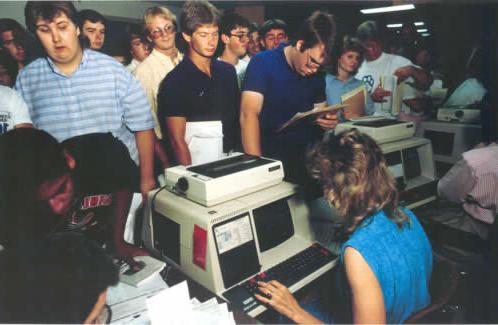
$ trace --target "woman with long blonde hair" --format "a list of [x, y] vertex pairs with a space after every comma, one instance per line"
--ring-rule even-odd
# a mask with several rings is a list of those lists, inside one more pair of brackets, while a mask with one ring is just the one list
[[[428, 286], [432, 268], [432, 253], [430, 244], [418, 220], [410, 210], [398, 206], [398, 195], [394, 178], [390, 173], [380, 148], [372, 138], [355, 130], [351, 130], [331, 137], [317, 146], [311, 153], [309, 159], [309, 167], [311, 175], [322, 183], [326, 200], [336, 208], [348, 237], [341, 247], [341, 265], [344, 269], [351, 296], [351, 320], [355, 323], [401, 323], [413, 314], [427, 306], [430, 302]], [[276, 281], [258, 283], [261, 294], [256, 297], [296, 323], [319, 323], [323, 322], [301, 307], [286, 287]]]

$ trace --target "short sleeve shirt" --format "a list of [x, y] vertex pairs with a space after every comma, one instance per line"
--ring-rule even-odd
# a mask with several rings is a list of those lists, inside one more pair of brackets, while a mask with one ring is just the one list
[[[352, 76], [344, 81], [337, 79], [335, 75], [327, 74], [325, 78], [326, 84], [326, 100], [328, 105], [340, 104], [342, 101], [341, 97], [349, 92], [354, 90], [362, 86], [366, 88], [365, 84], [361, 81]], [[374, 108], [373, 103], [368, 95], [366, 99], [365, 111], [365, 115], [372, 115], [374, 112]]]
[[183, 60], [167, 75], [160, 85], [158, 95], [158, 117], [162, 133], [166, 135], [165, 117], [185, 117], [187, 122], [222, 121], [224, 138], [223, 143], [224, 151], [227, 152], [237, 146], [239, 136], [238, 119], [240, 96], [235, 69], [232, 65], [218, 60], [211, 60], [211, 77], [199, 70], [187, 55]]
[[281, 134], [275, 134], [278, 128], [298, 112], [303, 112], [312, 109], [314, 104], [325, 101], [324, 80], [323, 75], [315, 75], [307, 77], [301, 76], [291, 69], [287, 61], [283, 50], [287, 44], [282, 44], [276, 49], [259, 53], [251, 59], [247, 68], [243, 84], [242, 91], [251, 91], [259, 93], [264, 96], [263, 106], [260, 115], [261, 146], [264, 154], [273, 155], [281, 144], [291, 142], [301, 147], [319, 138], [321, 134], [317, 127], [310, 124], [297, 125]]
[[[365, 83], [370, 94], [379, 86], [381, 76], [392, 76], [396, 70], [404, 66], [413, 65], [411, 61], [401, 56], [392, 54], [385, 53], [383, 52], [380, 57], [373, 61], [368, 61], [364, 60], [355, 77]], [[381, 103], [374, 103], [375, 111], [376, 113], [382, 112]]]
[[134, 163], [123, 143], [116, 138], [110, 133], [89, 134], [68, 139], [61, 144], [73, 156], [76, 162], [72, 175], [75, 189], [76, 202], [63, 230], [75, 230], [83, 232], [92, 239], [101, 240], [109, 239], [109, 232], [112, 224], [113, 210], [113, 192], [125, 189], [132, 191], [137, 190], [139, 177], [138, 167]]
[[148, 101], [140, 84], [125, 67], [111, 57], [89, 49], [84, 49], [81, 62], [76, 71], [69, 76], [60, 72], [56, 65], [49, 57], [39, 58], [27, 66], [19, 73], [16, 83], [16, 90], [20, 92], [27, 105], [35, 127], [47, 131], [60, 142], [72, 137], [93, 133], [110, 132], [125, 144], [129, 150], [131, 156], [138, 164], [138, 155], [135, 137], [133, 132], [152, 129], [154, 125]]
[[450, 201], [461, 204], [467, 213], [473, 217], [488, 224], [494, 224], [498, 210], [498, 145], [492, 144], [486, 147], [470, 150], [462, 154], [463, 159], [456, 163], [441, 179], [438, 184], [438, 194], [442, 197]]
[[17, 125], [27, 123], [32, 123], [28, 112], [28, 108], [26, 104], [20, 95], [14, 90], [8, 87], [0, 85], [0, 135], [12, 129]]
[[162, 135], [157, 118], [157, 97], [160, 84], [166, 75], [173, 70], [176, 65], [180, 62], [183, 57], [183, 53], [180, 53], [173, 59], [167, 56], [155, 49], [154, 48], [149, 56], [135, 68], [134, 75], [141, 83], [145, 91], [148, 100], [151, 106], [151, 110], [156, 123], [155, 131], [158, 138], [162, 140]]

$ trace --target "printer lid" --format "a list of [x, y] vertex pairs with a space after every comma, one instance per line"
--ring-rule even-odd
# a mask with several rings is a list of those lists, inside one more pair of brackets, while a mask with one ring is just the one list
[[243, 154], [204, 164], [193, 166], [187, 168], [188, 171], [213, 178], [223, 177], [234, 173], [239, 172], [268, 164], [274, 163], [274, 160], [267, 159], [261, 157]]
[[359, 126], [370, 127], [377, 128], [389, 126], [402, 124], [406, 124], [408, 122], [404, 121], [400, 121], [391, 119], [375, 119], [377, 120], [363, 121], [357, 121], [353, 122], [354, 125]]

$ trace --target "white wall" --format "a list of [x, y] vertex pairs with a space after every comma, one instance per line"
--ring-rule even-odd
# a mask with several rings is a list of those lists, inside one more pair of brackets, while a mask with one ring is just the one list
[[[93, 9], [112, 19], [121, 18], [126, 21], [133, 20], [137, 22], [141, 22], [145, 10], [149, 7], [157, 5], [159, 4], [157, 2], [145, 1], [140, 1], [136, 0], [132, 1], [100, 1], [80, 0], [74, 3], [78, 10], [87, 9]], [[23, 25], [25, 21], [24, 16], [24, 8], [27, 1], [0, 1], [0, 18], [11, 18], [16, 20]], [[181, 6], [177, 4], [175, 5], [171, 5], [166, 2], [160, 5], [166, 6], [178, 16]]]

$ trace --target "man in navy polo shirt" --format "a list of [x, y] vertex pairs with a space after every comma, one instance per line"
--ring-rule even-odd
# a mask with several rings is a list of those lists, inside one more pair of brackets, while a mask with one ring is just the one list
[[187, 56], [165, 77], [160, 86], [158, 94], [158, 119], [160, 123], [162, 133], [167, 134], [172, 152], [173, 160], [182, 165], [198, 164], [222, 158], [224, 154], [237, 147], [239, 142], [238, 113], [240, 98], [235, 70], [233, 66], [227, 63], [213, 59], [217, 47], [219, 36], [218, 28], [219, 14], [216, 8], [208, 2], [187, 2], [184, 6], [181, 14], [180, 23], [182, 35], [188, 44]]
[[244, 150], [247, 154], [268, 156], [283, 160], [287, 179], [301, 184], [306, 181], [307, 175], [304, 163], [306, 150], [310, 143], [321, 138], [324, 129], [334, 128], [337, 123], [337, 117], [334, 113], [321, 115], [312, 123], [302, 123], [288, 128], [280, 133], [275, 133], [283, 124], [298, 112], [308, 111], [317, 105], [325, 105], [325, 88], [323, 76], [317, 74], [321, 66], [325, 63], [329, 49], [332, 45], [335, 33], [335, 25], [332, 15], [320, 12], [315, 12], [305, 21], [298, 34], [296, 40], [293, 44], [282, 44], [276, 49], [260, 53], [252, 58], [247, 69], [242, 89], [240, 124], [242, 131], [242, 142]]

